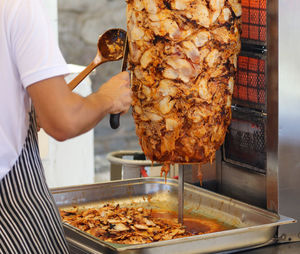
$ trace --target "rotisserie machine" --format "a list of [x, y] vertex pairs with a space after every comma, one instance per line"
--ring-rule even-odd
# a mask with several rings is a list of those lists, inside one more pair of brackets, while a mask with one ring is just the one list
[[[238, 61], [238, 68], [233, 97], [232, 108], [232, 119], [223, 147], [217, 152], [215, 165], [209, 166], [206, 172], [216, 170], [215, 180], [210, 179], [206, 185], [205, 178], [203, 184], [219, 193], [268, 210], [295, 218], [299, 222], [279, 227], [275, 238], [280, 242], [300, 241], [300, 130], [297, 125], [300, 121], [300, 115], [298, 110], [300, 106], [300, 93], [297, 65], [297, 60], [300, 56], [300, 37], [298, 31], [300, 27], [300, 19], [296, 14], [300, 9], [300, 2], [296, 0], [289, 1], [277, 0], [242, 0], [242, 49]], [[179, 180], [183, 176], [180, 169]]]
[[239, 58], [237, 76], [233, 98], [232, 113], [232, 121], [224, 144], [221, 150], [217, 152], [216, 167], [216, 179], [218, 192], [223, 194], [266, 209], [281, 214], [297, 219], [298, 223], [280, 227], [278, 231], [278, 242], [295, 241], [300, 241], [300, 129], [298, 125], [300, 121], [300, 91], [297, 64], [300, 54], [300, 37], [299, 33], [300, 21], [298, 13], [300, 9], [300, 2], [296, 0], [242, 0], [243, 9], [242, 20], [242, 51]]

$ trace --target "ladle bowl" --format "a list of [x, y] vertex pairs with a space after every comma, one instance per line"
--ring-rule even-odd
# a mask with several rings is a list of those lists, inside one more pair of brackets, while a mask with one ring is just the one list
[[110, 29], [106, 31], [106, 32], [99, 36], [97, 46], [98, 46], [97, 53], [93, 61], [81, 72], [67, 85], [72, 90], [89, 74], [97, 67], [103, 63], [110, 61], [115, 61], [120, 60], [122, 57], [123, 59], [125, 41], [126, 39], [126, 31], [118, 28], [113, 28], [115, 29]]

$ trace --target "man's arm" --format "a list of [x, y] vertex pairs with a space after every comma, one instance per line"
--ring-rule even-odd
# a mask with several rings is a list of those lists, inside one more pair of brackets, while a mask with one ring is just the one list
[[86, 97], [83, 97], [75, 93], [71, 92], [62, 76], [55, 77], [35, 83], [26, 88], [33, 102], [39, 121], [40, 126], [51, 136], [57, 140], [62, 141], [79, 135], [86, 132], [94, 127], [106, 114], [117, 113], [124, 113], [128, 111], [131, 103], [131, 91], [129, 85], [129, 76], [127, 72], [122, 72], [112, 78], [100, 87], [98, 91]]

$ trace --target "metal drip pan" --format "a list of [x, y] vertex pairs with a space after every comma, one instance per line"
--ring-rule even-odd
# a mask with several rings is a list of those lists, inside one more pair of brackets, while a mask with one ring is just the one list
[[[278, 215], [270, 212], [232, 199], [189, 184], [184, 184], [184, 195], [185, 203], [184, 214], [202, 215], [207, 216], [236, 227], [237, 228], [224, 231], [176, 239], [157, 242], [147, 244], [129, 245], [112, 244], [107, 242], [102, 241], [66, 223], [63, 224], [67, 240], [75, 253], [124, 253], [128, 254], [143, 253], [151, 254], [164, 253], [169, 253], [176, 254], [183, 253], [187, 254], [198, 253], [211, 253], [255, 247], [276, 242], [275, 236], [278, 226], [295, 222], [294, 219]], [[101, 206], [107, 203], [119, 204], [126, 207], [135, 206], [157, 209], [167, 209], [171, 211], [177, 211], [177, 200], [178, 182], [177, 180], [160, 178], [142, 178], [136, 179], [70, 187], [52, 189], [53, 196], [58, 207], [65, 208], [75, 205], [82, 207], [94, 207]]]

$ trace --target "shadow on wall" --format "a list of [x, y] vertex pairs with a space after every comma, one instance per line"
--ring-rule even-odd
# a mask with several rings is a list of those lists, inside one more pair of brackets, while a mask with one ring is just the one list
[[[58, 15], [59, 37], [59, 42], [61, 50], [67, 62], [80, 65], [88, 65], [94, 58], [96, 54], [98, 36], [110, 28], [122, 28], [126, 30], [126, 4], [125, 0], [58, 0]], [[121, 124], [120, 128], [116, 130], [112, 130], [109, 125], [109, 119], [107, 116], [95, 129], [95, 160], [96, 172], [106, 172], [104, 179], [107, 181], [110, 164], [105, 158], [107, 153], [116, 150], [135, 150], [140, 149], [136, 135], [134, 122], [130, 112], [121, 117]], [[98, 89], [100, 85], [107, 81], [111, 77], [119, 72], [121, 68], [121, 62], [116, 62], [106, 63], [98, 67], [95, 75], [91, 77], [94, 91]]]

